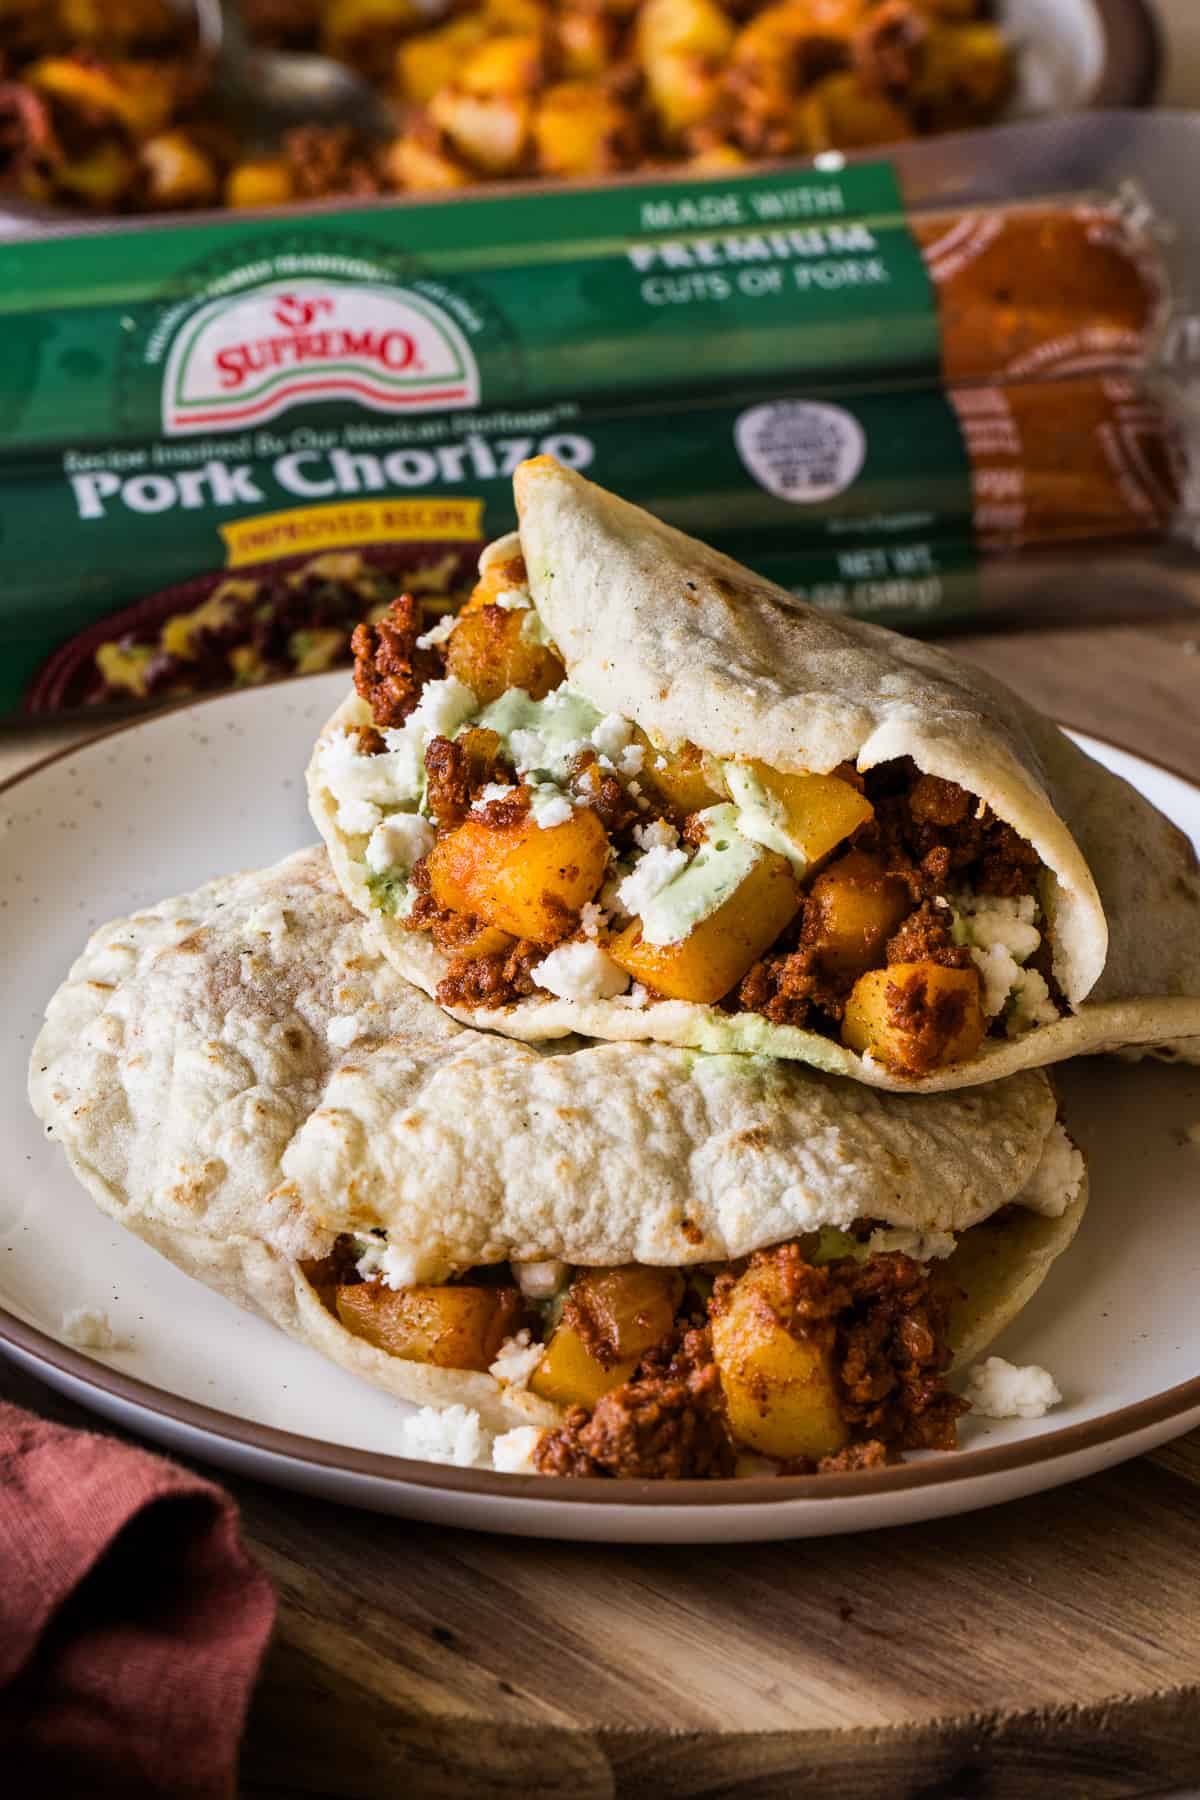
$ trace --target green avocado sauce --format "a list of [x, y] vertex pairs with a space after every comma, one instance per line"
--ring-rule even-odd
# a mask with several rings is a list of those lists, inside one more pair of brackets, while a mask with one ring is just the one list
[[729, 792], [738, 809], [738, 829], [744, 837], [786, 858], [801, 878], [807, 873], [808, 860], [786, 831], [786, 813], [780, 801], [766, 789], [747, 765], [734, 762], [726, 762], [722, 766]]
[[697, 816], [704, 821], [706, 836], [693, 860], [647, 904], [642, 914], [642, 940], [652, 945], [663, 946], [682, 942], [697, 925], [717, 911], [742, 884], [760, 858], [760, 849], [739, 832], [737, 808], [727, 802], [707, 809]]

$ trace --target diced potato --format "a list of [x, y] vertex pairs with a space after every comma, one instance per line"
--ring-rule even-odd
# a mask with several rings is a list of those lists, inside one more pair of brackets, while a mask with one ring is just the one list
[[446, 645], [447, 671], [475, 691], [482, 706], [491, 703], [512, 687], [524, 689], [537, 701], [562, 684], [565, 668], [553, 651], [528, 635], [525, 628], [531, 616], [528, 610], [487, 605], [461, 615]]
[[533, 127], [539, 168], [545, 173], [566, 178], [606, 173], [623, 167], [638, 154], [637, 125], [632, 112], [621, 104], [601, 81], [575, 80], [556, 84], [545, 91], [537, 105]]
[[911, 898], [903, 882], [888, 875], [879, 859], [854, 849], [838, 859], [816, 878], [808, 894], [804, 940], [818, 948], [824, 967], [831, 972], [854, 976], [878, 964], [883, 958], [887, 941], [911, 909]]
[[474, 1286], [470, 1285], [416, 1286], [394, 1290], [375, 1280], [356, 1284], [341, 1284], [336, 1291], [336, 1312], [346, 1329], [398, 1358], [448, 1368], [487, 1370], [502, 1342], [519, 1328], [524, 1304], [516, 1286]]
[[454, 79], [465, 56], [488, 36], [488, 25], [479, 15], [466, 14], [437, 29], [413, 36], [398, 47], [395, 60], [395, 78], [402, 97], [414, 105], [427, 105], [439, 89]]
[[734, 41], [735, 29], [727, 13], [713, 0], [644, 0], [638, 17], [637, 38], [639, 58], [648, 70], [656, 57], [666, 51], [682, 51], [718, 62], [726, 58]]
[[833, 61], [845, 56], [844, 46], [863, 21], [865, 0], [781, 0], [753, 13], [737, 35], [731, 58], [732, 87], [743, 110], [742, 127], [751, 127], [756, 149], [781, 149], [786, 142], [796, 142], [797, 132], [793, 117], [798, 89]]
[[544, 31], [548, 25], [557, 0], [483, 0], [483, 11], [490, 30], [494, 32], [517, 32], [526, 33]]
[[639, 1264], [631, 1264], [613, 1268], [590, 1270], [576, 1277], [570, 1291], [572, 1300], [588, 1316], [596, 1333], [612, 1346], [620, 1360], [638, 1359], [662, 1340], [670, 1330], [684, 1291], [684, 1277], [675, 1269]]
[[[58, 14], [58, 23], [65, 38], [93, 43], [130, 43], [169, 38], [178, 30], [178, 16], [169, 0], [60, 0], [57, 7], [47, 5], [45, 0], [32, 0], [32, 6], [41, 11]], [[0, 21], [6, 22], [11, 9], [6, 0], [0, 0]]]
[[715, 770], [710, 772], [709, 761], [695, 745], [685, 744], [672, 751], [657, 751], [639, 731], [638, 740], [646, 746], [645, 762], [638, 778], [644, 790], [668, 810], [677, 823], [724, 800], [728, 797], [714, 785], [717, 775]]
[[734, 26], [722, 8], [709, 0], [647, 0], [638, 18], [638, 56], [644, 71], [649, 96], [667, 138], [676, 138], [711, 115], [719, 103], [724, 63], [734, 40]]
[[229, 654], [229, 661], [236, 685], [253, 685], [268, 679], [271, 671], [260, 650], [252, 644], [234, 645]]
[[921, 74], [911, 94], [912, 103], [925, 109], [937, 128], [967, 126], [992, 115], [1004, 104], [1014, 80], [1012, 50], [1003, 33], [992, 24], [975, 22], [934, 29], [925, 42]]
[[[574, 1280], [569, 1297], [588, 1322], [589, 1329], [580, 1331], [568, 1315], [552, 1334], [543, 1360], [530, 1380], [531, 1391], [557, 1404], [593, 1406], [601, 1396], [631, 1378], [641, 1357], [670, 1333], [685, 1285], [679, 1271], [630, 1264], [619, 1268], [590, 1271]], [[594, 1341], [605, 1344], [603, 1357], [594, 1354], [587, 1346]]]
[[146, 697], [146, 668], [156, 653], [153, 645], [134, 645], [126, 647], [116, 642], [109, 642], [99, 646], [94, 659], [98, 672], [108, 687], [125, 691], [139, 698]]
[[463, 613], [470, 613], [484, 606], [496, 604], [499, 595], [516, 590], [526, 589], [528, 585], [527, 569], [522, 555], [518, 554], [504, 560], [497, 559], [490, 562], [481, 573], [469, 598], [462, 609]]
[[615, 39], [612, 19], [604, 13], [580, 5], [558, 11], [554, 24], [559, 54], [564, 72], [571, 77], [599, 76], [606, 72], [612, 60]]
[[716, 142], [701, 150], [688, 159], [687, 167], [694, 172], [700, 174], [712, 173], [719, 174], [727, 170], [745, 167], [748, 160], [745, 152], [735, 145], [727, 142]]
[[25, 74], [26, 81], [40, 94], [82, 111], [89, 120], [112, 120], [137, 139], [150, 136], [166, 127], [176, 100], [177, 84], [172, 66], [143, 60], [93, 62], [70, 56], [44, 58]]
[[493, 826], [474, 816], [437, 841], [427, 860], [434, 899], [450, 910], [473, 915], [517, 937], [553, 944], [569, 934], [581, 907], [595, 895], [605, 876], [609, 840], [595, 812], [580, 808], [559, 826], [539, 827], [530, 813], [509, 826]]
[[868, 90], [855, 72], [847, 71], [824, 76], [798, 103], [795, 114], [797, 146], [815, 154], [831, 149], [864, 147], [909, 139], [915, 134], [912, 120], [903, 108], [884, 95]]
[[925, 961], [873, 970], [859, 977], [848, 1001], [842, 1027], [842, 1042], [860, 1053], [870, 1051], [872, 1056], [897, 1072], [917, 1076], [971, 1057], [983, 1041], [987, 1026], [982, 1007], [979, 974], [974, 968], [956, 969]]
[[827, 1321], [802, 1332], [786, 1329], [778, 1272], [771, 1262], [753, 1265], [738, 1281], [724, 1308], [711, 1318], [713, 1352], [721, 1378], [731, 1433], [735, 1439], [761, 1454], [784, 1461], [833, 1455], [844, 1446], [848, 1433], [841, 1411], [833, 1359], [834, 1331]]
[[57, 165], [54, 172], [54, 180], [59, 190], [86, 204], [101, 207], [111, 207], [126, 193], [136, 177], [136, 164], [130, 152], [114, 139], [103, 139], [85, 152]]
[[218, 187], [217, 172], [212, 160], [182, 129], [163, 131], [149, 139], [141, 147], [140, 160], [147, 179], [148, 197], [154, 206], [169, 207], [199, 206], [215, 202]]
[[425, 22], [428, 16], [414, 0], [321, 0], [320, 47], [325, 54], [356, 65], [373, 77], [384, 78], [394, 58], [398, 42]]
[[225, 187], [225, 200], [228, 207], [248, 209], [286, 204], [294, 198], [294, 182], [290, 166], [282, 158], [264, 157], [238, 163], [228, 174]]
[[663, 134], [670, 141], [678, 140], [690, 129], [711, 118], [717, 110], [722, 94], [722, 75], [719, 69], [686, 50], [667, 50], [658, 54], [648, 66], [646, 76], [648, 93]]
[[455, 150], [481, 172], [494, 176], [514, 173], [522, 159], [529, 136], [531, 117], [530, 103], [520, 95], [475, 95], [454, 85], [439, 90], [429, 104], [429, 118], [446, 136]]
[[785, 858], [763, 851], [736, 892], [678, 943], [659, 946], [643, 942], [639, 920], [626, 927], [607, 947], [617, 964], [660, 995], [711, 1005], [729, 992], [789, 923], [801, 905], [802, 893]]
[[544, 57], [542, 39], [539, 33], [506, 33], [489, 39], [468, 53], [455, 77], [456, 82], [464, 91], [480, 96], [529, 93], [541, 84]]
[[164, 653], [174, 658], [193, 660], [199, 653], [198, 639], [201, 634], [226, 632], [239, 621], [253, 602], [258, 590], [255, 582], [231, 578], [221, 583], [207, 598], [191, 611], [173, 615], [166, 620], [160, 634], [161, 647]]
[[529, 1389], [539, 1397], [559, 1405], [592, 1407], [603, 1395], [630, 1378], [636, 1365], [632, 1361], [607, 1367], [591, 1354], [580, 1335], [573, 1327], [564, 1323], [556, 1328], [547, 1347], [547, 1353], [529, 1381]]
[[431, 127], [418, 129], [416, 124], [386, 147], [383, 158], [388, 176], [400, 188], [419, 193], [451, 190], [469, 184], [474, 178], [472, 172], [449, 153], [440, 134]]
[[752, 762], [749, 767], [757, 780], [783, 812], [783, 830], [811, 869], [874, 815], [871, 803], [849, 782], [834, 774], [781, 774], [758, 762]]

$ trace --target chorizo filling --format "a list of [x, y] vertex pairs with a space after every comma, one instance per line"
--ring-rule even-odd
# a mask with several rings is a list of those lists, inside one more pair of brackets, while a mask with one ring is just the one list
[[313, 124], [289, 131], [277, 147], [263, 148], [223, 106], [212, 59], [197, 39], [192, 9], [170, 0], [5, 0], [0, 7], [0, 173], [35, 198], [111, 211], [270, 206], [321, 196], [415, 191], [446, 192], [487, 180], [591, 178], [668, 164], [723, 174], [759, 159], [859, 147], [988, 122], [1004, 111], [1015, 81], [1016, 49], [982, 0], [826, 0], [818, 7], [789, 0], [628, 0], [605, 6], [589, 0], [460, 0], [442, 7], [405, 0], [245, 0], [239, 11], [252, 44], [322, 52], [364, 74], [395, 114], [394, 131], [379, 140], [353, 127]]
[[[936, 1263], [880, 1246], [899, 1235], [863, 1220], [846, 1232], [825, 1229], [729, 1264], [679, 1270], [641, 1265], [572, 1271], [562, 1264], [503, 1265], [473, 1270], [442, 1286], [389, 1287], [386, 1239], [342, 1237], [326, 1261], [305, 1268], [323, 1303], [351, 1333], [404, 1360], [485, 1372], [563, 1408], [562, 1424], [543, 1432], [532, 1454], [535, 1470], [548, 1475], [678, 1479], [730, 1476], [751, 1456], [785, 1473], [837, 1472], [895, 1462], [908, 1449], [955, 1449], [957, 1420], [968, 1406], [945, 1385], [951, 1358], [946, 1332], [955, 1289]], [[954, 1243], [945, 1233], [912, 1247], [942, 1256]]]
[[354, 633], [355, 683], [374, 724], [325, 741], [318, 769], [336, 804], [337, 827], [360, 843], [371, 904], [409, 931], [426, 933], [450, 961], [436, 996], [447, 1007], [496, 1009], [533, 996], [643, 1008], [674, 1000], [710, 1005], [820, 1032], [912, 1078], [973, 1056], [989, 1033], [1016, 1035], [1060, 1015], [1041, 894], [1046, 874], [1035, 851], [975, 796], [900, 759], [867, 770], [781, 774], [755, 761], [719, 761], [690, 744], [660, 746], [619, 715], [604, 715], [574, 689], [530, 599], [522, 560], [492, 558], [462, 613], [427, 629], [411, 594]]

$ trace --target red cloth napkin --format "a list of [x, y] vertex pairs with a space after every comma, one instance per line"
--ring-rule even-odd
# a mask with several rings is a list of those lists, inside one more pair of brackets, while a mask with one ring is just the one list
[[96, 1434], [72, 1431], [0, 1403], [0, 1787], [11, 1795], [168, 1796], [175, 1800], [230, 1796], [235, 1792], [237, 1753], [253, 1682], [273, 1624], [275, 1602], [270, 1584], [241, 1548], [235, 1503], [216, 1486], [157, 1457]]

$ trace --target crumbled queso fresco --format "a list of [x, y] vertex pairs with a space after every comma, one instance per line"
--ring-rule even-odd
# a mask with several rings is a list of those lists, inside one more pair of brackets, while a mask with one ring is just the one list
[[366, 848], [365, 860], [369, 869], [379, 874], [401, 869], [406, 872], [433, 848], [435, 834], [431, 823], [419, 813], [396, 812], [388, 816], [375, 828]]
[[495, 1436], [486, 1430], [478, 1412], [460, 1404], [441, 1410], [427, 1406], [400, 1421], [400, 1453], [408, 1457], [462, 1467], [491, 1468], [508, 1473], [534, 1473], [532, 1459], [541, 1431], [538, 1427], [521, 1426]]
[[377, 1278], [394, 1291], [435, 1277], [438, 1265], [424, 1262], [420, 1257], [393, 1247], [385, 1241], [371, 1237], [358, 1237], [355, 1242], [360, 1253], [355, 1269], [363, 1280]]
[[975, 1412], [997, 1419], [1016, 1417], [1027, 1419], [1039, 1418], [1061, 1401], [1062, 1396], [1051, 1374], [1038, 1365], [1016, 1366], [997, 1356], [991, 1356], [970, 1369], [964, 1394]]
[[1044, 978], [1038, 971], [1024, 966], [1041, 945], [1041, 933], [1036, 924], [1037, 902], [1031, 894], [1016, 899], [960, 894], [952, 900], [955, 940], [968, 945], [983, 982], [983, 1008], [989, 1018], [1006, 1012], [1006, 1030], [1013, 1037], [1036, 1025], [1052, 1023], [1060, 1016]]
[[643, 914], [651, 901], [687, 866], [688, 856], [684, 850], [658, 842], [646, 850], [637, 862], [632, 872], [621, 881], [616, 891], [617, 899], [622, 910], [631, 916]]
[[530, 971], [540, 986], [558, 997], [573, 1001], [607, 1000], [623, 994], [630, 984], [630, 976], [595, 942], [574, 940], [559, 946]]
[[514, 1336], [504, 1341], [495, 1359], [489, 1367], [489, 1373], [498, 1381], [512, 1388], [524, 1388], [544, 1356], [546, 1347], [541, 1343], [533, 1340], [529, 1329], [523, 1329]]
[[1060, 1122], [1056, 1122], [1044, 1147], [1041, 1159], [1033, 1175], [1020, 1195], [1020, 1203], [1028, 1209], [1052, 1217], [1059, 1217], [1078, 1197], [1086, 1166], [1082, 1152], [1077, 1148]]

